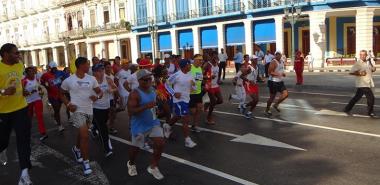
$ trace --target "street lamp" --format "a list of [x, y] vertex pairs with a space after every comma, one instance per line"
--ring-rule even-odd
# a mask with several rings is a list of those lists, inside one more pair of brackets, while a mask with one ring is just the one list
[[291, 35], [292, 33], [291, 42], [291, 46], [292, 44], [291, 51], [291, 61], [294, 62], [295, 56], [295, 32], [294, 30], [295, 24], [301, 17], [301, 6], [300, 8], [299, 3], [295, 4], [294, 0], [292, 0], [290, 6], [284, 8], [285, 19], [291, 24]]
[[158, 27], [155, 23], [154, 20], [151, 20], [150, 22], [149, 20], [148, 31], [150, 33], [152, 41], [152, 61], [154, 61], [156, 57], [156, 39], [157, 35]]

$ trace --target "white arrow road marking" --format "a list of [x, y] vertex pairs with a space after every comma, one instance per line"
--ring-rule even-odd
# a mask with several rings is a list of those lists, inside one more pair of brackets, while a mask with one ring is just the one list
[[[209, 129], [200, 127], [197, 127], [202, 131], [209, 132], [226, 136], [234, 137], [236, 139], [232, 139], [231, 141], [258, 145], [269, 146], [275, 147], [292, 149], [306, 151], [306, 150], [301, 148], [290, 145], [268, 138], [250, 133], [243, 135], [239, 135], [226, 132]], [[176, 125], [181, 126], [183, 125], [180, 123], [176, 123]]]
[[[257, 185], [257, 184], [231, 175], [214, 169], [186, 160], [169, 154], [163, 153], [162, 152], [162, 157], [178, 162], [183, 164], [206, 172], [232, 181], [236, 182], [240, 184], [247, 185]], [[121, 138], [110, 135], [111, 140], [112, 139], [128, 145], [131, 145], [131, 142]], [[147, 151], [151, 153], [152, 153], [152, 150], [145, 150]]]
[[[369, 133], [356, 131], [344, 129], [337, 128], [324, 126], [317, 125], [304, 123], [301, 122], [289, 121], [277, 119], [274, 119], [266, 117], [261, 117], [257, 116], [254, 118], [258, 119], [272, 121], [280, 123], [292, 124], [297, 125], [309, 127], [335, 131], [347, 133], [355, 134], [359, 135], [375, 137], [380, 138], [380, 135], [376, 134]], [[223, 114], [228, 115], [232, 115], [236, 116], [243, 117], [243, 115], [234, 113], [219, 111], [212, 111], [215, 113]]]
[[236, 138], [230, 141], [236, 142], [254, 144], [256, 145], [269, 146], [283, 148], [285, 148], [297, 150], [305, 151], [307, 150], [297, 147], [281, 142], [271, 139], [258, 135], [257, 135], [250, 133]]

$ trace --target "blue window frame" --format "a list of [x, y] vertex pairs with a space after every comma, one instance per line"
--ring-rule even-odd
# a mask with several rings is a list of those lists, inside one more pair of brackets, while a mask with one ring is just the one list
[[152, 51], [152, 43], [151, 36], [149, 35], [141, 35], [140, 37], [139, 35], [140, 45], [140, 52], [143, 53], [151, 53]]
[[166, 22], [167, 20], [167, 5], [166, 0], [155, 0], [156, 14], [156, 21], [159, 22]]
[[182, 30], [178, 31], [178, 46], [180, 50], [184, 50], [186, 49], [193, 48], [193, 33], [191, 29], [189, 30]]
[[212, 15], [213, 9], [212, 4], [212, 0], [199, 0], [199, 13], [201, 16], [205, 16]]
[[225, 0], [225, 12], [233, 12], [240, 11], [241, 9], [241, 4], [240, 0]]
[[162, 52], [172, 51], [171, 39], [171, 35], [170, 32], [166, 32], [162, 33], [159, 33], [158, 35], [158, 39], [159, 51]]
[[136, 1], [136, 19], [137, 19], [136, 21], [137, 25], [143, 25], [147, 24], [147, 7], [146, 0], [140, 0]]
[[202, 49], [214, 48], [218, 48], [217, 28], [215, 27], [204, 27], [206, 28], [201, 28], [201, 45]]
[[189, 16], [189, 1], [187, 0], [176, 0], [176, 16], [178, 20], [185, 19], [191, 18]]

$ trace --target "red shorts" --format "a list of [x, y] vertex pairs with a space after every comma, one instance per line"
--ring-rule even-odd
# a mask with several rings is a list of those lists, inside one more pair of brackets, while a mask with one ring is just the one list
[[214, 88], [210, 88], [206, 91], [210, 94], [214, 94], [221, 93], [220, 87], [216, 87]]
[[258, 95], [259, 91], [259, 88], [257, 84], [249, 84], [244, 86], [247, 94], [254, 94]]

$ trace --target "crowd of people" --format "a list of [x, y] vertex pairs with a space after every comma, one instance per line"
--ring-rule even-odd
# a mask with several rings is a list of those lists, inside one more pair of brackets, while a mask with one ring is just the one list
[[[140, 58], [134, 63], [122, 61], [116, 56], [112, 64], [107, 60], [94, 57], [90, 61], [84, 57], [78, 57], [75, 61], [75, 71], [70, 71], [68, 67], [62, 71], [58, 70], [58, 65], [54, 62], [50, 62], [45, 73], [39, 74], [34, 66], [25, 68], [19, 60], [19, 52], [16, 46], [12, 44], [4, 44], [0, 50], [2, 60], [0, 64], [0, 87], [1, 91], [0, 102], [0, 160], [6, 164], [6, 150], [12, 129], [16, 131], [18, 155], [22, 171], [19, 184], [32, 184], [27, 170], [31, 167], [30, 158], [30, 140], [31, 118], [36, 114], [41, 142], [48, 138], [43, 117], [43, 106], [42, 97], [46, 89], [49, 104], [54, 112], [54, 120], [59, 132], [64, 131], [60, 110], [63, 104], [67, 111], [68, 120], [78, 131], [76, 143], [71, 149], [76, 161], [83, 165], [84, 174], [89, 176], [92, 172], [89, 160], [89, 137], [99, 137], [106, 157], [113, 155], [113, 149], [109, 134], [116, 134], [115, 119], [118, 113], [124, 111], [128, 112], [130, 135], [132, 146], [129, 150], [129, 158], [127, 162], [128, 174], [135, 177], [138, 173], [136, 166], [136, 158], [140, 149], [153, 149], [153, 158], [147, 170], [155, 178], [159, 180], [165, 178], [157, 167], [165, 144], [165, 140], [173, 137], [173, 126], [180, 120], [184, 141], [184, 147], [193, 148], [198, 145], [191, 137], [191, 132], [200, 132], [201, 115], [204, 111], [206, 115], [206, 124], [212, 125], [216, 124], [213, 113], [215, 107], [224, 102], [220, 85], [225, 78], [225, 69], [227, 57], [223, 50], [219, 53], [215, 52], [205, 55], [195, 54], [191, 60], [183, 59], [180, 56], [165, 54], [162, 64], [158, 58], [152, 62], [149, 58]], [[285, 63], [282, 53], [278, 51], [271, 56], [264, 56], [261, 50], [252, 55], [243, 55], [239, 49], [234, 60], [242, 60], [235, 64], [236, 74], [233, 79], [235, 90], [234, 94], [229, 95], [229, 102], [233, 99], [239, 102], [240, 113], [248, 119], [254, 118], [254, 111], [259, 99], [259, 88], [258, 83], [266, 77], [270, 95], [265, 112], [270, 117], [272, 108], [280, 113], [279, 105], [288, 97], [288, 92], [284, 83], [285, 71]], [[357, 95], [368, 94], [366, 89], [360, 89]], [[203, 96], [209, 96], [209, 102], [203, 102]], [[345, 110], [350, 111], [357, 98]], [[297, 52], [296, 61], [301, 60]], [[365, 75], [356, 72], [353, 75]], [[274, 101], [278, 92], [280, 96]]]

